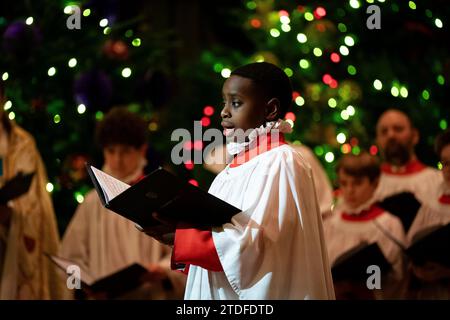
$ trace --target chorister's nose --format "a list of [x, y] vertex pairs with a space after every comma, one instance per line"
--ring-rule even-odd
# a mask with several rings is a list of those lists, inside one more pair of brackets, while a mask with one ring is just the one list
[[395, 133], [393, 129], [389, 129], [387, 132], [387, 138], [390, 139], [395, 137]]
[[230, 115], [227, 104], [224, 104], [224, 106], [222, 110], [221, 111], [221, 117], [224, 118], [229, 118], [230, 116]]

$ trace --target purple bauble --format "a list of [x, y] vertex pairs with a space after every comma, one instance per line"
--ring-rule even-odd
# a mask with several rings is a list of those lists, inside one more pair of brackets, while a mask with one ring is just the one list
[[3, 35], [3, 47], [6, 53], [7, 53], [18, 59], [25, 59], [31, 56], [32, 53], [37, 46], [41, 44], [42, 40], [42, 35], [40, 31], [36, 26], [32, 25], [30, 26], [21, 21], [10, 23], [6, 29]]
[[136, 93], [138, 98], [144, 100], [150, 100], [150, 101], [155, 109], [159, 109], [165, 106], [167, 103], [171, 94], [171, 84], [169, 79], [166, 74], [159, 70], [150, 70], [145, 73], [142, 79], [138, 82], [137, 87]]
[[74, 93], [77, 104], [83, 104], [88, 107], [97, 109], [106, 110], [110, 105], [112, 97], [113, 87], [111, 79], [104, 71], [98, 70], [92, 70], [80, 74], [76, 79], [74, 83]]

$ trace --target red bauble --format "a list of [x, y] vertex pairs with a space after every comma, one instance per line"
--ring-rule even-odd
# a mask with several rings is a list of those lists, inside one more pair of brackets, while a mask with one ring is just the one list
[[103, 52], [110, 58], [116, 60], [125, 60], [128, 58], [129, 54], [129, 49], [126, 43], [120, 40], [107, 40], [103, 48]]

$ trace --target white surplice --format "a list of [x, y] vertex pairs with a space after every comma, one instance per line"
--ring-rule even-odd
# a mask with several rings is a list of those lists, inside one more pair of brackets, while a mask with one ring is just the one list
[[392, 266], [397, 278], [403, 277], [403, 267], [402, 250], [386, 233], [396, 239], [400, 244], [405, 245], [406, 239], [401, 222], [399, 218], [385, 211], [373, 219], [364, 221], [355, 221], [345, 220], [342, 216], [343, 211], [356, 216], [363, 211], [369, 209], [373, 203], [373, 198], [356, 209], [352, 210], [347, 207], [341, 199], [339, 199], [335, 211], [332, 217], [324, 222], [324, 231], [331, 265], [345, 252], [357, 246], [363, 242], [372, 243], [377, 243], [385, 257]]
[[[446, 185], [441, 174], [439, 180], [435, 180], [435, 184], [429, 191], [429, 197], [419, 210], [407, 234], [407, 242], [409, 246], [416, 240], [413, 238], [426, 229], [434, 227], [443, 226], [450, 223], [450, 204], [445, 204], [438, 201], [440, 197], [445, 194], [450, 194], [450, 189], [448, 185]], [[450, 299], [450, 283], [448, 279], [444, 281], [438, 281], [429, 283], [416, 280], [418, 282], [415, 287], [410, 289], [410, 298], [415, 299], [433, 299], [446, 300]], [[442, 252], [442, 254], [450, 254], [447, 252]]]
[[311, 149], [304, 145], [291, 145], [295, 150], [301, 154], [310, 165], [313, 173], [316, 191], [318, 199], [321, 215], [328, 215], [331, 211], [332, 206], [333, 202], [333, 191], [331, 183], [324, 169], [317, 158], [316, 158]]
[[408, 232], [407, 237], [408, 243], [410, 244], [417, 233], [427, 228], [437, 226], [442, 226], [450, 223], [450, 205], [438, 202], [440, 197], [445, 194], [450, 194], [450, 187], [445, 184], [445, 183], [441, 174], [440, 179], [436, 181], [433, 187], [429, 191], [429, 196], [426, 202], [420, 208]]
[[[370, 243], [377, 243], [386, 259], [392, 265], [392, 271], [389, 276], [383, 284], [384, 293], [380, 298], [400, 298], [401, 293], [400, 290], [401, 281], [404, 274], [404, 258], [401, 247], [391, 238], [393, 238], [400, 244], [404, 246], [406, 242], [405, 234], [400, 219], [386, 211], [372, 219], [364, 221], [359, 220], [355, 221], [345, 220], [342, 216], [343, 212], [357, 216], [362, 212], [369, 209], [374, 202], [373, 198], [356, 209], [349, 209], [345, 202], [340, 198], [331, 218], [324, 221], [324, 230], [331, 266], [343, 254], [364, 242]], [[390, 288], [384, 288], [386, 286]]]
[[[330, 215], [333, 202], [333, 191], [331, 183], [324, 169], [310, 148], [305, 145], [297, 145], [291, 144], [292, 148], [303, 156], [306, 161], [311, 167], [315, 184], [316, 192], [318, 199], [320, 211], [322, 215]], [[212, 150], [205, 162], [204, 167], [208, 170], [216, 174], [222, 171], [226, 166], [226, 158], [227, 156], [226, 149], [225, 145]]]
[[283, 145], [265, 152], [237, 167], [228, 167], [219, 174], [211, 185], [209, 192], [219, 198], [241, 209], [242, 212], [234, 216], [231, 222], [213, 230], [212, 237], [224, 272], [212, 272], [197, 266], [190, 265], [185, 297], [187, 299], [334, 299], [334, 292], [324, 239], [321, 218], [310, 167], [300, 155], [287, 145]]
[[436, 182], [436, 179], [440, 179], [441, 172], [431, 167], [426, 167], [420, 171], [402, 175], [398, 175], [382, 172], [380, 177], [380, 181], [376, 191], [375, 197], [379, 202], [393, 195], [405, 192], [409, 192], [413, 194], [420, 203], [425, 203], [430, 196], [430, 191], [434, 186]]

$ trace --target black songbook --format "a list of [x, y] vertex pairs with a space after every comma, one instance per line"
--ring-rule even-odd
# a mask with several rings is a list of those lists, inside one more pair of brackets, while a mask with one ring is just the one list
[[450, 267], [450, 223], [445, 225], [440, 225], [427, 228], [417, 233], [413, 238], [412, 243], [406, 251], [407, 254], [416, 265], [422, 265], [428, 261], [438, 263], [447, 267]]
[[359, 245], [349, 250], [338, 257], [332, 267], [332, 275], [334, 281], [350, 281], [348, 280], [361, 281], [368, 278], [367, 268], [372, 265], [378, 266], [383, 274], [391, 269], [391, 265], [386, 259], [377, 243], [368, 244], [367, 242], [364, 242]]
[[20, 171], [18, 174], [6, 182], [0, 190], [0, 204], [5, 205], [9, 201], [14, 199], [26, 193], [29, 189], [33, 180], [34, 172], [25, 174]]
[[161, 167], [146, 176], [134, 185], [130, 186], [116, 179], [93, 166], [87, 165], [87, 169], [102, 203], [105, 207], [143, 227], [157, 226], [161, 223], [152, 217], [152, 212], [158, 212], [162, 217], [186, 223], [183, 227], [208, 228], [222, 225], [230, 221], [233, 216], [242, 211], [237, 208], [199, 188], [179, 178]]
[[385, 210], [396, 216], [401, 220], [405, 233], [407, 233], [415, 218], [417, 213], [421, 206], [421, 204], [412, 193], [408, 192], [404, 192], [388, 197], [378, 204]]
[[[102, 292], [107, 294], [107, 297], [112, 299], [135, 289], [139, 287], [143, 283], [145, 278], [150, 272], [143, 266], [137, 263], [134, 263], [112, 274], [96, 279], [93, 277], [85, 270], [80, 267], [80, 277], [81, 289], [88, 289], [94, 293], [98, 293]], [[47, 257], [61, 269], [66, 273], [68, 271], [68, 267], [72, 265], [77, 266], [76, 262], [57, 256], [47, 254]]]

